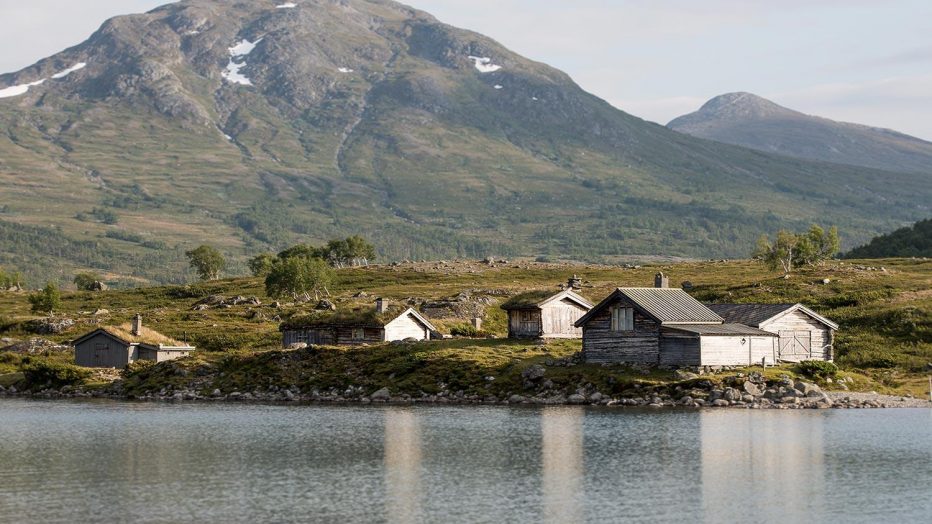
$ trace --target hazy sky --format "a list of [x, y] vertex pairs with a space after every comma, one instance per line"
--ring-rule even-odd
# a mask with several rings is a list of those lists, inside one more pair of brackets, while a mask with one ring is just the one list
[[[625, 111], [661, 123], [698, 108], [707, 98], [730, 91], [751, 91], [794, 109], [835, 119], [892, 128], [932, 141], [932, 0], [410, 0], [406, 3], [425, 10], [443, 21], [491, 36], [516, 52], [567, 71], [580, 85]], [[153, 9], [165, 0], [0, 0], [0, 72], [12, 72], [85, 39], [109, 16]]]

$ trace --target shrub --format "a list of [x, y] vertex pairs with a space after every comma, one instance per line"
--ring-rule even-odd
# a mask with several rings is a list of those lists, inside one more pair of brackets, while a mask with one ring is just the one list
[[451, 335], [472, 338], [488, 337], [488, 332], [476, 328], [470, 324], [465, 323], [463, 324], [456, 325], [451, 328]]
[[801, 361], [796, 367], [799, 372], [811, 377], [823, 379], [836, 376], [839, 368], [833, 362], [813, 360]]
[[64, 386], [80, 384], [91, 375], [90, 371], [70, 364], [52, 362], [42, 359], [31, 358], [24, 361], [19, 370], [23, 373], [27, 387], [38, 387], [49, 386], [59, 388]]
[[151, 360], [138, 360], [128, 364], [121, 372], [121, 376], [124, 378], [127, 378], [132, 375], [146, 370], [156, 365], [157, 363]]
[[28, 296], [28, 300], [31, 305], [31, 311], [34, 313], [48, 313], [50, 314], [61, 307], [61, 299], [59, 290], [57, 285], [52, 282], [48, 282], [43, 290], [39, 291]]

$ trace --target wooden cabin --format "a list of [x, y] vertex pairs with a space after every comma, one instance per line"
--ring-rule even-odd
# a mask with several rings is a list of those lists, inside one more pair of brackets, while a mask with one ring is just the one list
[[821, 360], [832, 361], [834, 357], [833, 344], [838, 325], [801, 304], [711, 304], [707, 306], [728, 322], [740, 323], [766, 331], [778, 336], [777, 350], [774, 360], [786, 362], [797, 362], [805, 360]]
[[328, 345], [332, 346], [374, 344], [412, 339], [417, 340], [431, 340], [431, 332], [436, 332], [436, 328], [422, 315], [412, 308], [392, 306], [382, 299], [378, 299], [374, 308], [329, 312], [319, 312], [295, 318], [281, 325], [283, 346], [287, 348], [295, 344]]
[[98, 328], [73, 341], [75, 349], [75, 363], [80, 366], [89, 367], [122, 368], [137, 360], [146, 360], [160, 362], [181, 358], [189, 355], [196, 349], [192, 346], [179, 342], [142, 325], [142, 317], [138, 314], [131, 323], [118, 326], [106, 326]]
[[570, 288], [556, 293], [548, 290], [527, 292], [513, 297], [500, 306], [508, 312], [508, 338], [581, 338], [582, 330], [575, 326], [576, 321], [588, 312], [594, 306], [588, 300], [576, 293]]

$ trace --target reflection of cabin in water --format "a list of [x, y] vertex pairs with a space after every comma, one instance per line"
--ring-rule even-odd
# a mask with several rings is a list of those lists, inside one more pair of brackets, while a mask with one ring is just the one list
[[508, 338], [580, 338], [583, 332], [573, 324], [594, 306], [589, 301], [569, 288], [557, 293], [549, 290], [531, 291], [512, 297], [500, 306], [508, 312]]
[[105, 326], [94, 330], [77, 339], [73, 343], [75, 350], [75, 361], [77, 365], [87, 367], [99, 367], [122, 368], [137, 360], [145, 360], [161, 362], [187, 356], [196, 348], [170, 338], [142, 325], [142, 317], [137, 314], [132, 323], [119, 326]]
[[801, 305], [724, 304], [707, 306], [699, 302], [681, 289], [668, 289], [666, 276], [658, 274], [653, 288], [619, 288], [575, 323], [583, 330], [583, 356], [585, 361], [605, 363], [611, 362], [677, 366], [728, 366], [808, 360], [831, 360], [833, 333], [839, 326]]
[[374, 308], [329, 312], [319, 312], [295, 318], [282, 324], [280, 328], [283, 334], [283, 347], [289, 347], [295, 344], [322, 345], [352, 345], [373, 344], [410, 339], [419, 340], [429, 340], [436, 329], [425, 317], [412, 308], [390, 305], [382, 299], [378, 299]]

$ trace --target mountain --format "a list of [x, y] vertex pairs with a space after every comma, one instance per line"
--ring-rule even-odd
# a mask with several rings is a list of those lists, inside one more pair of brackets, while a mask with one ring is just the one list
[[845, 258], [881, 258], [904, 257], [932, 257], [932, 219], [927, 219], [914, 224], [874, 238], [868, 243], [851, 250], [845, 254]]
[[183, 252], [206, 241], [230, 257], [232, 272], [244, 271], [247, 257], [298, 242], [318, 243], [333, 237], [360, 234], [375, 242], [382, 260], [526, 255], [611, 262], [636, 254], [715, 258], [746, 256], [759, 234], [781, 228], [806, 228], [810, 223], [837, 224], [849, 245], [927, 215], [932, 189], [926, 176], [798, 160], [691, 137], [629, 115], [579, 88], [567, 74], [513, 53], [490, 38], [441, 23], [428, 14], [388, 0], [215, 1], [186, 0], [141, 14], [112, 18], [84, 42], [0, 80], [0, 265], [24, 270], [32, 282], [49, 277], [68, 281], [76, 268], [96, 268], [110, 283], [180, 282], [190, 278]]
[[737, 92], [718, 96], [710, 100], [697, 111], [672, 120], [667, 127], [693, 136], [799, 158], [895, 171], [932, 175], [932, 143], [891, 130], [835, 121], [805, 114], [783, 107], [751, 93]]

